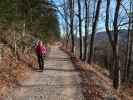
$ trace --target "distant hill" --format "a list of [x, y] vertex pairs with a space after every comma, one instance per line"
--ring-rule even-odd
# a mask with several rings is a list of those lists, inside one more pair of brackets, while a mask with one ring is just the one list
[[[98, 46], [105, 45], [103, 44], [109, 43], [109, 40], [106, 32], [98, 32], [97, 34], [96, 32], [95, 39], [95, 45]], [[119, 42], [122, 46], [124, 43], [124, 46], [127, 41], [128, 37], [128, 31], [126, 30], [120, 30], [119, 34], [119, 38], [120, 42]], [[112, 33], [113, 35], [113, 32]]]

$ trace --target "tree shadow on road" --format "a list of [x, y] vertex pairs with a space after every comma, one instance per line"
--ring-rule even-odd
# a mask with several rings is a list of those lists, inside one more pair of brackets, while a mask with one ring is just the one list
[[92, 80], [91, 77], [94, 76], [94, 72], [87, 70], [83, 69], [82, 67], [83, 65], [81, 61], [80, 61], [75, 57], [71, 57], [71, 59], [73, 63], [73, 64], [75, 67], [75, 69], [79, 69], [83, 70], [79, 72], [79, 76], [81, 77], [82, 81], [81, 85], [82, 89], [82, 92], [86, 100], [103, 100], [104, 98], [102, 96], [101, 92], [100, 92], [97, 90], [102, 88], [98, 86], [95, 82], [95, 80]]
[[52, 68], [46, 68], [43, 70], [55, 71], [56, 71], [69, 72], [75, 72], [80, 71], [80, 72], [84, 70], [78, 69], [64, 69]]

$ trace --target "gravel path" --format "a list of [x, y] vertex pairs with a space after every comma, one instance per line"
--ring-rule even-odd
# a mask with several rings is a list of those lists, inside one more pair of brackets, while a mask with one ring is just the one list
[[23, 82], [21, 82], [21, 86], [19, 88], [15, 89], [11, 95], [10, 99], [6, 99], [9, 100], [85, 100], [82, 91], [81, 83], [82, 81], [80, 77], [79, 78], [79, 73], [80, 72], [76, 71], [71, 62], [69, 56], [62, 51], [57, 47], [53, 47], [55, 46], [51, 47], [51, 51], [48, 57], [45, 62], [45, 70], [42, 72], [33, 72], [32, 77], [29, 79]]

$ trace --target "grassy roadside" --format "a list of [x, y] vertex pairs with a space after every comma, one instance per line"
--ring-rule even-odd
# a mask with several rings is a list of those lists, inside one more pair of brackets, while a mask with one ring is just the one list
[[31, 68], [36, 62], [36, 58], [33, 53], [26, 53], [24, 54], [20, 51], [18, 55], [18, 58], [15, 58], [10, 48], [8, 47], [4, 47], [4, 50], [2, 60], [0, 64], [0, 96], [4, 96], [8, 94], [9, 93], [11, 88], [13, 88], [18, 85], [20, 80], [24, 80], [24, 79], [28, 78], [29, 75], [28, 75], [31, 70]]
[[74, 56], [70, 51], [70, 50], [63, 47], [60, 47], [60, 49], [67, 53], [71, 58], [72, 62], [74, 65], [76, 69], [80, 71], [80, 75], [83, 81], [83, 90], [84, 94], [87, 99], [88, 100], [91, 98], [91, 100], [105, 100], [103, 99], [108, 100], [112, 99], [115, 100], [133, 100], [133, 98], [131, 96], [127, 95], [126, 91], [123, 92], [123, 90], [118, 91], [114, 89], [113, 89], [112, 85], [112, 81], [108, 76], [108, 72], [104, 69], [100, 69], [102, 68], [97, 65], [90, 65], [83, 62], [79, 59]]

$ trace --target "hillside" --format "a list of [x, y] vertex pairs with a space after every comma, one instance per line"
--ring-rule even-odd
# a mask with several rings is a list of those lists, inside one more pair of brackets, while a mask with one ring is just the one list
[[30, 67], [34, 67], [33, 66], [36, 62], [36, 56], [35, 58], [34, 48], [32, 48], [32, 41], [36, 38], [32, 36], [33, 35], [28, 34], [23, 37], [19, 33], [15, 32], [17, 39], [18, 40], [14, 41], [14, 32], [16, 31], [9, 28], [8, 30], [7, 26], [4, 30], [4, 27], [1, 27], [0, 30], [0, 35], [1, 33], [0, 40], [1, 52], [0, 71], [0, 95], [6, 95], [9, 89], [9, 87], [11, 88], [15, 86], [19, 83], [17, 82], [20, 80], [22, 80], [28, 77], [28, 73], [32, 70], [31, 69]]
[[0, 18], [0, 95], [5, 95], [9, 92], [10, 88], [16, 87], [18, 83], [19, 85], [19, 81], [28, 78], [37, 63], [37, 59], [34, 48], [33, 46], [35, 41], [39, 39], [43, 41], [46, 45], [51, 44], [55, 41], [57, 41], [60, 37], [59, 23], [57, 18], [57, 14], [55, 10], [52, 7], [50, 2], [46, 0], [45, 1], [39, 0], [28, 1], [27, 3], [27, 0], [20, 0], [18, 3], [18, 0], [6, 0], [4, 1], [0, 1], [0, 13], [1, 11]]
[[[103, 42], [104, 44], [103, 45], [108, 42], [109, 42], [108, 39], [107, 33], [105, 32], [97, 32], [95, 36], [95, 38], [96, 42], [94, 42], [99, 44], [96, 44], [96, 46], [101, 45]], [[128, 38], [128, 31], [126, 30], [119, 30], [119, 43], [121, 43], [121, 45], [126, 43]], [[113, 35], [113, 32], [112, 33]]]

